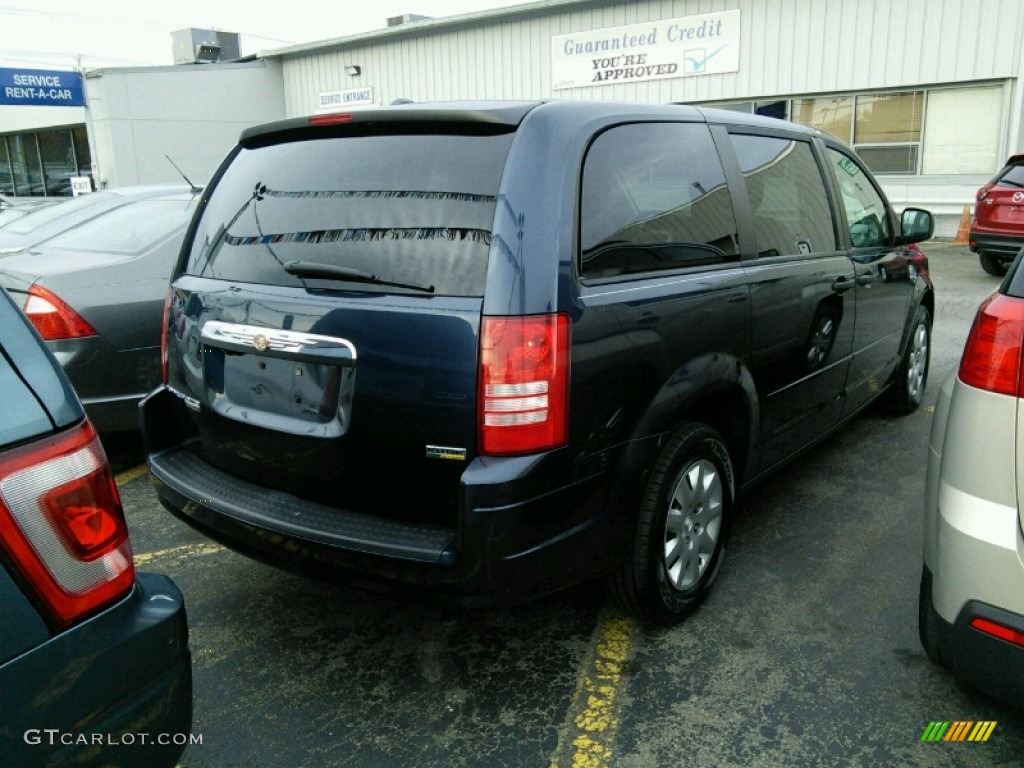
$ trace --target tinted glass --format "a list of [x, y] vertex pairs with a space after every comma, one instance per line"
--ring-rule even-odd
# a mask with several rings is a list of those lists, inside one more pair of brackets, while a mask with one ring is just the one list
[[773, 256], [832, 251], [836, 249], [835, 233], [822, 175], [809, 143], [773, 137], [746, 135], [730, 135], [745, 179], [755, 220], [759, 256]]
[[604, 277], [719, 263], [738, 257], [736, 221], [723, 170], [707, 126], [700, 124], [653, 123], [618, 126], [596, 137], [584, 161], [581, 210], [581, 273], [588, 277]]
[[71, 249], [82, 251], [130, 255], [140, 253], [152, 247], [177, 231], [183, 231], [192, 207], [191, 200], [139, 200], [117, 208], [90, 220], [79, 226], [45, 241], [46, 247]]
[[1008, 165], [999, 176], [997, 181], [997, 185], [1017, 188], [1024, 187], [1024, 163], [1015, 163], [1017, 164]]
[[[437, 294], [482, 296], [499, 183], [512, 135], [491, 136], [421, 135], [358, 136], [297, 141], [241, 150], [218, 184], [197, 228], [186, 270], [192, 274], [235, 281], [283, 285], [329, 287], [358, 285], [290, 275], [283, 268], [288, 261], [301, 261], [348, 268], [389, 281], [418, 286], [434, 286]], [[372, 285], [358, 284], [359, 289], [376, 290]]]
[[82, 219], [106, 208], [123, 203], [125, 198], [112, 196], [101, 193], [92, 193], [84, 195], [53, 205], [44, 206], [23, 217], [19, 220], [5, 227], [6, 231], [15, 232], [19, 234], [27, 234], [65, 216], [72, 217], [69, 221]]
[[885, 246], [889, 242], [890, 234], [889, 222], [884, 201], [858, 163], [849, 155], [830, 148], [828, 154], [833, 170], [838, 181], [843, 205], [845, 209], [853, 248]]
[[14, 186], [11, 165], [7, 147], [7, 141], [5, 137], [0, 136], [0, 194], [13, 196], [14, 192]]
[[3, 417], [0, 421], [0, 450], [4, 447], [50, 431], [52, 427], [47, 414], [26, 384], [13, 368], [0, 347], [0, 394], [5, 404]]

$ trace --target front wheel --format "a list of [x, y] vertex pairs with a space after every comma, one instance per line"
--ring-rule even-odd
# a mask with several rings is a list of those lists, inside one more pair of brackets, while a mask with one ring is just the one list
[[896, 414], [909, 414], [916, 410], [923, 401], [930, 361], [931, 315], [926, 307], [920, 305], [915, 313], [910, 336], [900, 364], [895, 373], [889, 396], [889, 407]]
[[650, 474], [639, 513], [635, 535], [623, 567], [610, 577], [611, 592], [623, 607], [653, 625], [669, 625], [678, 623], [694, 610], [708, 593], [717, 577], [725, 552], [725, 546], [733, 509], [734, 484], [732, 464], [727, 446], [717, 431], [704, 424], [688, 423], [675, 432], [658, 456]]

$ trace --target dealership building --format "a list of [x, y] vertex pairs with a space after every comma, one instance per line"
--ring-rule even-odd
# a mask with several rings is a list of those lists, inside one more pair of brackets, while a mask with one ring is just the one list
[[[83, 73], [0, 70], [0, 195], [68, 194], [70, 176], [91, 178], [95, 187], [181, 180], [175, 166], [198, 183], [209, 178], [242, 129], [255, 123], [328, 111], [370, 108], [404, 99], [419, 102], [460, 99], [559, 99], [689, 103], [785, 118], [821, 128], [851, 143], [876, 174], [895, 206], [923, 206], [937, 213], [939, 236], [952, 236], [975, 192], [1012, 154], [1024, 151], [1024, 4], [1016, 0], [642, 0], [622, 4], [595, 0], [547, 0], [498, 10], [437, 19], [408, 16], [388, 20], [389, 26], [378, 31], [232, 58], [230, 34], [196, 30], [175, 34], [175, 66], [97, 69]], [[69, 91], [70, 98], [15, 99], [33, 89]]]

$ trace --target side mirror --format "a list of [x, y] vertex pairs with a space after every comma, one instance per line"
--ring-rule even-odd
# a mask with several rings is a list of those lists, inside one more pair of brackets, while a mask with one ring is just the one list
[[902, 212], [901, 223], [900, 244], [918, 243], [930, 239], [934, 232], [934, 220], [932, 214], [928, 211], [916, 208], [907, 208]]

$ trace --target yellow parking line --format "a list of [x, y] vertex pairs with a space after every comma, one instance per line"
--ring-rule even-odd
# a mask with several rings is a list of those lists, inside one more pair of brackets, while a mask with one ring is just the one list
[[577, 679], [577, 687], [551, 763], [551, 768], [606, 768], [614, 763], [614, 746], [621, 710], [626, 668], [635, 650], [639, 629], [636, 621], [615, 611], [606, 609], [601, 614], [592, 636]]
[[127, 470], [115, 476], [115, 482], [117, 486], [121, 486], [147, 473], [148, 469], [147, 465], [142, 464]]
[[218, 544], [204, 542], [195, 544], [183, 545], [153, 552], [134, 555], [134, 561], [136, 566], [148, 564], [153, 561], [167, 557], [187, 555], [196, 556], [214, 554], [223, 551], [224, 547]]

